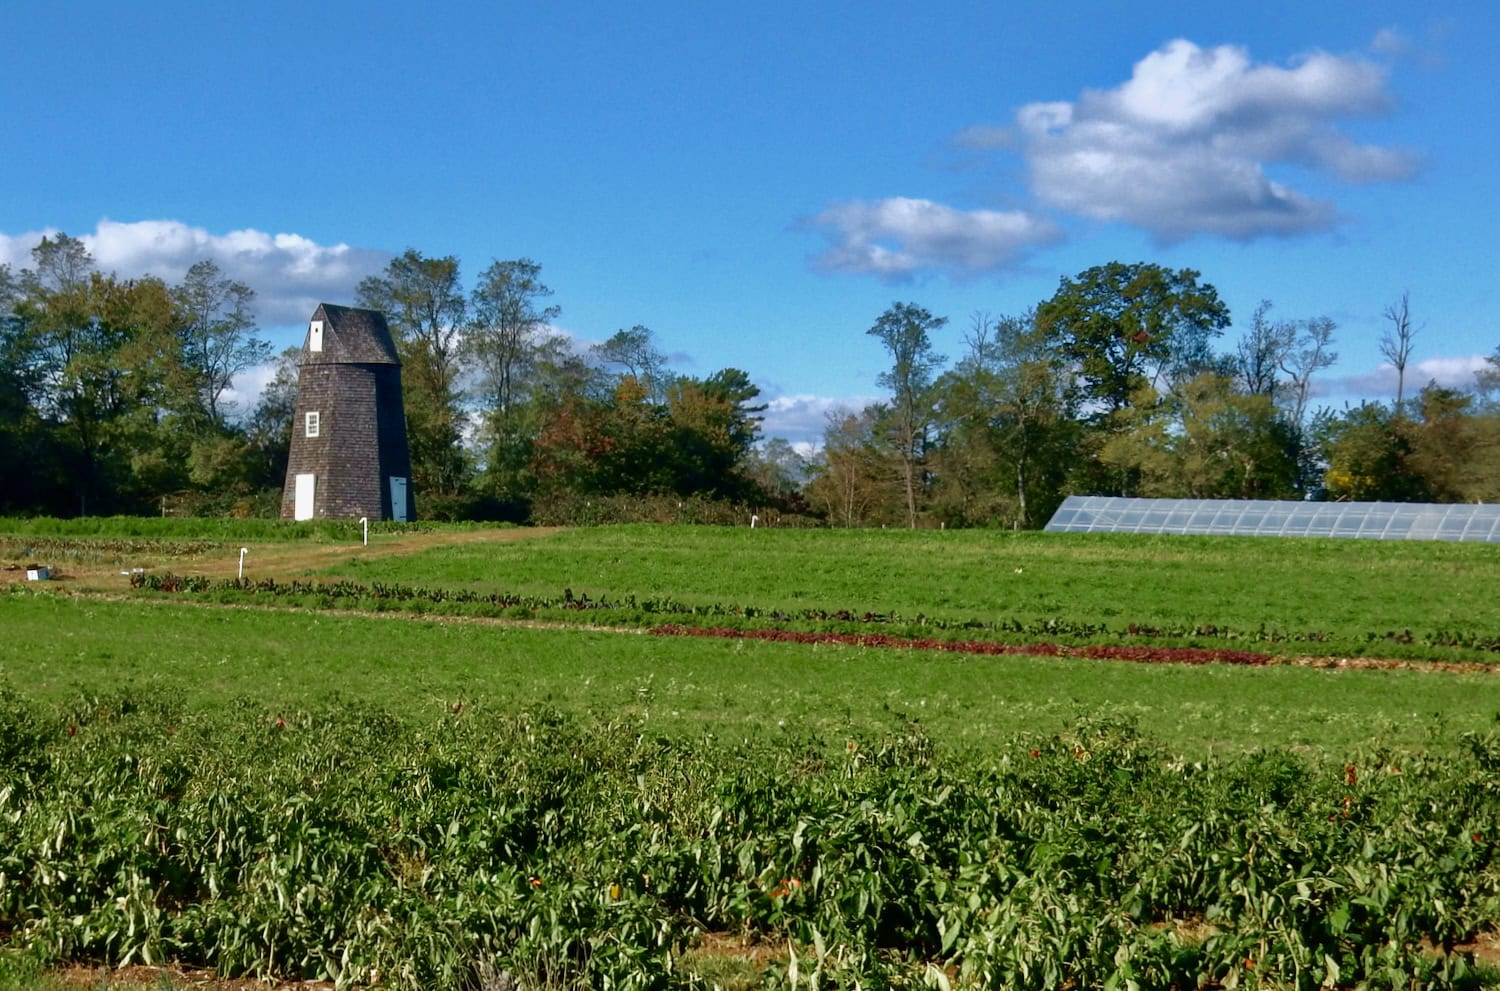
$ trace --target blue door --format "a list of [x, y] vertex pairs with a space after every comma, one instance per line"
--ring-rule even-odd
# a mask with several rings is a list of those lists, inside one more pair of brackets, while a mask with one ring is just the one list
[[408, 522], [408, 478], [392, 476], [389, 478], [392, 513], [392, 520], [399, 522]]

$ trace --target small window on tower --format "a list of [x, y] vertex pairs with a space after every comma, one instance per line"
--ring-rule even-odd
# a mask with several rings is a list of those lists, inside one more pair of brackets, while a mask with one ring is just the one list
[[310, 323], [309, 339], [309, 349], [314, 352], [322, 352], [322, 340], [324, 325], [323, 321], [319, 320], [315, 320]]
[[314, 438], [319, 436], [320, 428], [320, 416], [319, 412], [307, 412], [305, 423], [305, 435], [309, 438]]

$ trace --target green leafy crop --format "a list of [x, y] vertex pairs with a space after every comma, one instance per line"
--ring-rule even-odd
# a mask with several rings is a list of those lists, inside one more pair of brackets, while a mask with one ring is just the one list
[[767, 966], [781, 976], [824, 986], [915, 986], [925, 979], [968, 987], [1464, 987], [1476, 979], [1462, 945], [1500, 920], [1500, 739], [1471, 735], [1464, 750], [1441, 759], [1368, 751], [1332, 759], [1262, 751], [1213, 763], [1185, 763], [1120, 723], [1085, 721], [1057, 737], [1021, 737], [983, 754], [943, 755], [915, 724], [841, 741], [806, 737], [747, 743], [659, 738], [628, 721], [571, 717], [545, 706], [499, 712], [457, 703], [443, 718], [413, 725], [368, 705], [336, 700], [314, 710], [274, 713], [247, 702], [189, 714], [162, 697], [82, 696], [56, 708], [0, 697], [0, 940], [42, 959], [182, 963], [233, 975], [309, 978], [407, 988], [493, 984], [651, 988], [704, 985], [692, 969], [704, 933], [740, 935], [750, 945], [785, 947]]

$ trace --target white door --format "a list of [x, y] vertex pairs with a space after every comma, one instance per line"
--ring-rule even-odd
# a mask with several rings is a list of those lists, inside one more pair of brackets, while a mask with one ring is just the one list
[[294, 500], [294, 520], [312, 520], [314, 512], [315, 475], [310, 473], [296, 475], [295, 479]]
[[408, 522], [407, 509], [407, 491], [408, 479], [404, 477], [391, 476], [389, 480], [392, 505], [392, 517], [395, 522]]

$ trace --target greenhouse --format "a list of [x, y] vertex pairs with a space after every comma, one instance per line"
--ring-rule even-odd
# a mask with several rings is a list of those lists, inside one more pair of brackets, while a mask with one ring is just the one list
[[1447, 504], [1368, 502], [1313, 502], [1258, 500], [1157, 499], [1088, 496], [1068, 496], [1044, 529], [1049, 532], [1122, 532], [1162, 534], [1327, 537], [1383, 539], [1500, 542], [1500, 504]]

